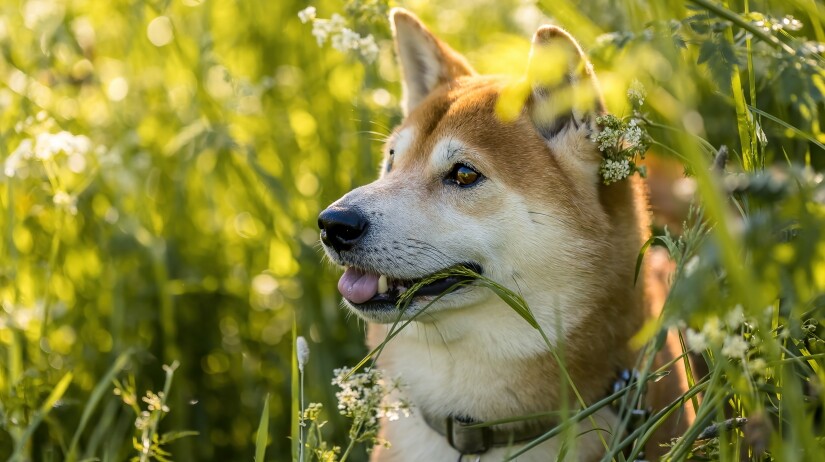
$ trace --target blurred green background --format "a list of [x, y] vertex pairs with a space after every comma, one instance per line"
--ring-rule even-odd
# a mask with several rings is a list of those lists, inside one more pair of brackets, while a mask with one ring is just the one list
[[[375, 176], [382, 138], [400, 120], [398, 76], [387, 23], [352, 24], [377, 38], [382, 51], [374, 64], [315, 43], [311, 27], [297, 18], [307, 1], [125, 1], [0, 0], [0, 153], [6, 172], [0, 179], [0, 397], [2, 404], [1, 456], [7, 453], [66, 371], [74, 374], [69, 388], [33, 435], [27, 450], [34, 460], [61, 460], [92, 390], [121, 353], [129, 351], [131, 360], [118, 377], [134, 376], [138, 394], [163, 388], [163, 365], [178, 360], [164, 428], [199, 432], [170, 446], [175, 460], [252, 460], [256, 428], [268, 393], [271, 420], [268, 460], [286, 460], [289, 449], [291, 343], [293, 319], [310, 342], [311, 356], [307, 368], [307, 399], [336, 409], [329, 383], [334, 368], [355, 363], [364, 355], [362, 324], [339, 308], [336, 269], [325, 263], [317, 243], [316, 216], [329, 202]], [[591, 52], [613, 110], [622, 114], [625, 88], [633, 77], [664, 89], [650, 96], [652, 111], [669, 119], [678, 110], [689, 130], [739, 151], [736, 117], [724, 71], [736, 62], [723, 47], [702, 52], [701, 46], [716, 36], [684, 22], [695, 13], [679, 1], [595, 0], [591, 2], [502, 0], [424, 2], [412, 0], [396, 3], [414, 11], [480, 71], [518, 75], [525, 67], [531, 34], [539, 24], [551, 21], [569, 28]], [[821, 141], [819, 112], [825, 87], [821, 74], [800, 71], [767, 53], [756, 58], [749, 85], [764, 110], [800, 125]], [[134, 415], [108, 387], [80, 440], [80, 455], [120, 461], [133, 453]], [[754, 141], [768, 163], [792, 160], [817, 164], [810, 142], [780, 126], [764, 121], [767, 140], [782, 139], [782, 149], [768, 150]], [[804, 24], [801, 34], [823, 43], [822, 5], [802, 0], [751, 5], [777, 16], [794, 13]], [[342, 1], [312, 2], [322, 17], [345, 12]], [[34, 157], [10, 162], [27, 140], [34, 144]], [[380, 12], [382, 2], [355, 1], [357, 7]], [[341, 437], [347, 429], [331, 414], [331, 430]]]

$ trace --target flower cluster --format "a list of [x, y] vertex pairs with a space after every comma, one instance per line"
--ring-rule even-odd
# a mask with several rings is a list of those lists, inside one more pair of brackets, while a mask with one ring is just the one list
[[27, 162], [33, 160], [43, 162], [50, 160], [59, 155], [65, 155], [68, 161], [69, 168], [75, 173], [81, 173], [86, 167], [86, 157], [92, 150], [92, 144], [89, 138], [84, 135], [75, 135], [65, 130], [55, 134], [49, 133], [41, 133], [34, 139], [24, 139], [5, 161], [4, 172], [7, 177], [14, 177]]
[[606, 159], [603, 161], [600, 167], [600, 172], [606, 185], [628, 177], [632, 173], [633, 169], [630, 164], [630, 162], [626, 157], [618, 160]]
[[646, 90], [639, 80], [634, 79], [627, 91], [627, 98], [635, 108], [641, 107], [644, 103], [645, 99], [647, 95]]
[[331, 383], [341, 389], [335, 394], [338, 401], [338, 408], [341, 414], [353, 419], [353, 423], [350, 437], [355, 440], [387, 445], [386, 441], [380, 440], [377, 436], [379, 421], [384, 418], [390, 421], [398, 420], [401, 416], [408, 417], [410, 413], [410, 403], [403, 399], [394, 400], [389, 395], [396, 395], [400, 393], [400, 383], [396, 380], [386, 382], [379, 369], [369, 369], [363, 372], [350, 374], [350, 368], [341, 368], [334, 371], [335, 376]]
[[299, 461], [304, 460], [303, 455], [303, 449], [309, 449], [319, 462], [338, 462], [341, 451], [341, 446], [331, 445], [324, 440], [320, 430], [327, 422], [321, 420], [321, 415], [323, 407], [322, 403], [311, 403], [302, 411], [300, 422], [301, 427], [309, 427], [308, 434], [305, 440], [302, 433], [301, 447], [302, 445]]
[[301, 416], [301, 420], [300, 425], [305, 426], [309, 422], [315, 422], [319, 420], [320, 416], [323, 406], [321, 403], [310, 403], [303, 412]]
[[750, 325], [745, 319], [742, 305], [737, 305], [728, 312], [722, 321], [716, 316], [708, 318], [700, 331], [688, 328], [686, 332], [686, 341], [691, 350], [700, 353], [708, 349], [718, 350], [723, 356], [732, 359], [746, 360], [751, 347], [750, 343], [739, 331], [743, 326], [750, 330]]
[[357, 52], [368, 62], [373, 62], [377, 57], [380, 51], [374, 37], [370, 34], [363, 36], [348, 27], [345, 19], [337, 13], [332, 15], [330, 19], [318, 18], [316, 8], [311, 6], [299, 12], [298, 16], [302, 23], [313, 23], [312, 33], [320, 47], [329, 40], [332, 47], [341, 52]]
[[[597, 123], [601, 129], [592, 135], [591, 139], [603, 154], [604, 158], [600, 166], [599, 172], [605, 184], [611, 184], [622, 180], [637, 172], [644, 176], [644, 168], [636, 165], [636, 157], [643, 158], [649, 146], [650, 140], [646, 132], [643, 128], [641, 119], [633, 117], [626, 121], [610, 114], [597, 117]], [[644, 98], [643, 90], [637, 94], [641, 102]]]
[[800, 31], [803, 27], [803, 23], [799, 20], [790, 15], [787, 15], [782, 18], [775, 17], [758, 12], [751, 12], [745, 16], [756, 26], [767, 32], [786, 31]]
[[165, 403], [165, 396], [162, 391], [157, 393], [151, 391], [147, 391], [146, 396], [142, 398], [142, 401], [146, 403], [149, 411], [161, 411], [165, 413], [169, 413], [170, 411], [169, 407]]
[[721, 319], [716, 316], [707, 317], [700, 331], [689, 328], [685, 331], [686, 335], [686, 343], [689, 349], [697, 353], [702, 353], [709, 350], [719, 357], [739, 363], [747, 375], [762, 380], [771, 373], [768, 362], [760, 356], [760, 338], [755, 334], [756, 328], [756, 321], [745, 317], [742, 305], [736, 305]]
[[94, 169], [99, 165], [105, 148], [101, 146], [94, 147], [92, 141], [86, 135], [77, 135], [65, 130], [56, 131], [57, 123], [42, 110], [36, 118], [30, 117], [15, 126], [15, 133], [26, 135], [5, 160], [3, 166], [3, 172], [6, 177], [21, 180], [33, 179], [37, 181], [47, 178], [49, 187], [42, 190], [51, 196], [51, 200], [58, 210], [62, 210], [72, 215], [78, 214], [77, 199], [82, 187], [88, 186], [90, 164]]

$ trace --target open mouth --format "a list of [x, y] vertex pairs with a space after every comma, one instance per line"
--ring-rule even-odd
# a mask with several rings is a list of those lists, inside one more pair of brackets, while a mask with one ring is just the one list
[[[372, 309], [388, 309], [394, 307], [402, 295], [415, 287], [414, 297], [436, 296], [454, 291], [463, 286], [462, 282], [467, 282], [475, 279], [469, 274], [450, 274], [454, 273], [471, 273], [482, 274], [482, 267], [475, 263], [463, 263], [421, 278], [405, 280], [389, 278], [385, 275], [373, 273], [354, 267], [348, 267], [340, 279], [338, 285], [339, 292], [356, 308], [365, 310]], [[445, 277], [434, 277], [443, 272]], [[419, 284], [424, 281], [428, 281], [423, 285]]]

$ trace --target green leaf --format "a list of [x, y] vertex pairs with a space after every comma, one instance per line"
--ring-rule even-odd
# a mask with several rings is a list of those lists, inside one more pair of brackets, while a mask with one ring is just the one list
[[182, 431], [173, 431], [165, 433], [160, 437], [158, 442], [160, 445], [164, 445], [179, 439], [186, 437], [195, 436], [199, 435], [199, 432], [195, 431], [187, 430]]
[[717, 54], [717, 47], [715, 43], [711, 39], [703, 42], [700, 48], [699, 55], [697, 60], [697, 64], [702, 64], [707, 62]]

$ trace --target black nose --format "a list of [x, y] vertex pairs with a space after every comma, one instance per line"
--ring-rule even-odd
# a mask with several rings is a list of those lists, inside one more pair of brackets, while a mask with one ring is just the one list
[[318, 223], [321, 233], [321, 240], [326, 244], [338, 251], [349, 250], [362, 238], [365, 233], [368, 223], [367, 219], [356, 209], [348, 208], [330, 207], [322, 212], [319, 216]]

